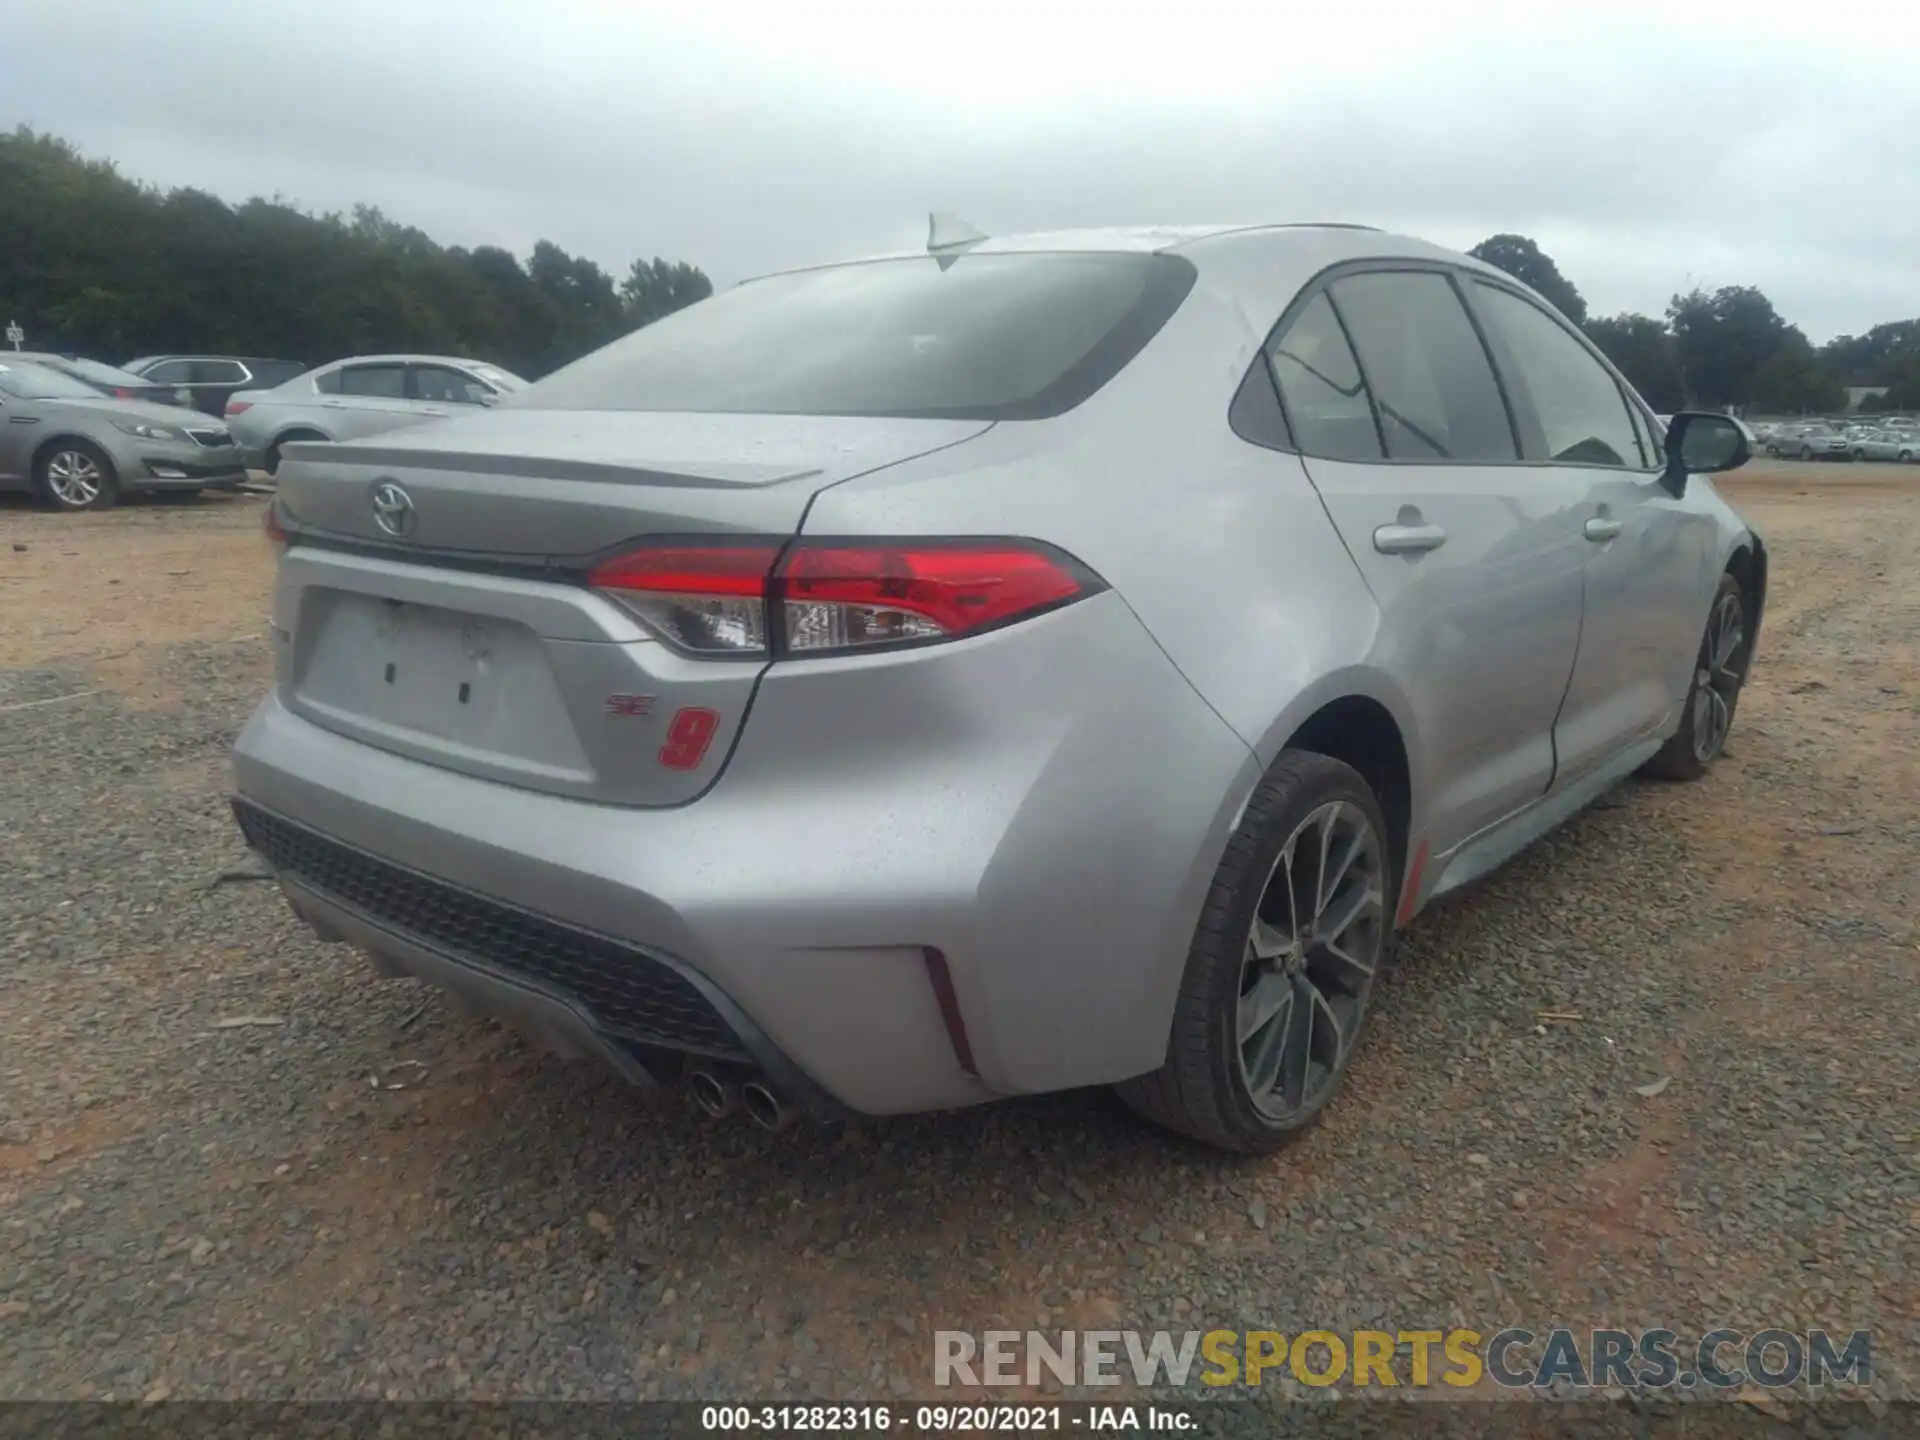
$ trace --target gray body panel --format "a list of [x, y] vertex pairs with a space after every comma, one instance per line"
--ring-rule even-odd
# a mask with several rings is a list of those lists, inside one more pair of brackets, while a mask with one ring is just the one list
[[[1052, 418], [992, 423], [545, 411], [519, 406], [370, 443], [290, 451], [281, 494], [298, 520], [371, 541], [370, 485], [395, 478], [418, 502], [417, 547], [526, 558], [579, 557], [648, 534], [831, 537], [1022, 536], [1052, 544], [1095, 571], [1110, 589], [1005, 629], [921, 649], [831, 658], [715, 662], [672, 655], [618, 606], [561, 575], [466, 572], [439, 557], [291, 550], [281, 569], [281, 676], [235, 751], [239, 793], [276, 814], [445, 881], [672, 956], [728, 995], [804, 1074], [853, 1109], [890, 1113], [1121, 1079], [1159, 1064], [1189, 944], [1217, 863], [1263, 770], [1318, 710], [1356, 695], [1378, 703], [1399, 728], [1411, 781], [1409, 846], [1433, 857], [1409, 888], [1403, 915], [1504, 858], [1640, 763], [1676, 725], [1714, 585], [1735, 552], [1758, 541], [1704, 480], [1674, 500], [1651, 471], [1537, 462], [1438, 466], [1324, 461], [1244, 439], [1226, 423], [1236, 392], [1286, 306], [1329, 265], [1398, 257], [1493, 273], [1439, 248], [1356, 229], [1264, 229], [1086, 234], [984, 242], [977, 250], [1172, 247], [1197, 267], [1194, 289], [1144, 349], [1084, 402]], [[526, 725], [489, 756], [371, 728], [350, 702], [322, 709], [320, 652], [298, 637], [309, 616], [349, 593], [509, 621], [544, 649], [553, 692], [528, 690]], [[644, 684], [677, 700], [704, 677], [729, 729], [699, 772], [674, 778], [618, 764], [618, 746], [587, 718], [602, 684]], [[1445, 546], [1421, 555], [1378, 553], [1370, 537], [1408, 512], [1446, 529]], [[962, 1064], [924, 959], [942, 956], [973, 1057]]]

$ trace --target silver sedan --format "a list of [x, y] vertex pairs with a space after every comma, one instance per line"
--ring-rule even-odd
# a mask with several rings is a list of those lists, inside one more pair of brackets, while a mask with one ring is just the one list
[[1879, 430], [1858, 432], [1849, 437], [1850, 458], [1856, 461], [1894, 461], [1911, 464], [1920, 454], [1920, 434], [1911, 431]]
[[1356, 227], [1282, 226], [1005, 237], [759, 279], [689, 307], [551, 375], [502, 406], [356, 443], [289, 447], [269, 527], [282, 547], [273, 628], [277, 682], [237, 742], [237, 820], [308, 924], [636, 1080], [685, 1084], [698, 1104], [777, 1127], [796, 1113], [905, 1112], [1112, 1082], [1147, 1117], [1221, 1147], [1260, 1151], [1312, 1121], [1346, 1072], [1399, 928], [1644, 766], [1676, 780], [1703, 775], [1725, 744], [1761, 622], [1768, 566], [1761, 542], [1704, 477], [1744, 462], [1752, 442], [1728, 416], [1679, 412], [1665, 428], [1579, 330], [1506, 274], [1441, 248]]
[[523, 379], [484, 361], [431, 355], [375, 355], [350, 358], [319, 367], [271, 389], [238, 392], [227, 401], [225, 415], [250, 465], [276, 475], [285, 444], [353, 440], [479, 409], [527, 386]]
[[135, 491], [194, 492], [204, 488], [236, 486], [247, 478], [230, 434], [221, 422], [175, 407], [111, 398], [72, 376], [35, 364], [21, 364], [0, 358], [0, 491], [30, 488], [56, 509], [76, 511], [109, 507], [120, 494]]

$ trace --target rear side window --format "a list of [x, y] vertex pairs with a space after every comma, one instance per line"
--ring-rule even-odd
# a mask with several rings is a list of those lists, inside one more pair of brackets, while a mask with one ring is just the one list
[[405, 371], [402, 365], [363, 365], [347, 367], [338, 373], [338, 389], [332, 393], [373, 398], [401, 399], [405, 397]]
[[1344, 460], [1379, 460], [1383, 454], [1373, 411], [1351, 349], [1324, 292], [1314, 297], [1279, 338], [1269, 344], [1268, 356], [1297, 448], [1304, 454]]
[[213, 385], [239, 385], [246, 379], [246, 375], [239, 363], [229, 360], [203, 360], [192, 362], [190, 383]]
[[515, 406], [568, 410], [634, 410], [1034, 420], [1063, 412], [1090, 396], [1139, 353], [1190, 291], [1195, 274], [1189, 262], [1171, 255], [1091, 252], [964, 255], [879, 261], [779, 275], [747, 283], [670, 315], [552, 374], [516, 397]]
[[190, 383], [192, 368], [190, 362], [182, 360], [169, 360], [153, 365], [144, 373], [151, 383], [172, 385]]
[[1504, 288], [1476, 281], [1478, 299], [1487, 324], [1500, 337], [1513, 361], [1513, 382], [1529, 396], [1542, 428], [1549, 458], [1569, 463], [1638, 468], [1643, 465], [1625, 399], [1611, 374], [1570, 334], [1541, 308]]
[[1350, 335], [1377, 409], [1388, 458], [1411, 460], [1510, 461], [1519, 458], [1511, 424], [1485, 349], [1448, 278], [1435, 272], [1398, 271], [1354, 275], [1332, 283], [1332, 299]]

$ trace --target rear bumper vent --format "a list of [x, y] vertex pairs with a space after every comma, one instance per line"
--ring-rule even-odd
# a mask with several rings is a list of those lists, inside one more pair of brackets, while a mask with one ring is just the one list
[[603, 1033], [621, 1040], [742, 1062], [750, 1058], [738, 1035], [701, 991], [673, 967], [633, 946], [511, 907], [376, 858], [287, 821], [240, 800], [233, 801], [234, 816], [250, 844], [280, 874], [410, 942], [529, 984], [586, 1012]]

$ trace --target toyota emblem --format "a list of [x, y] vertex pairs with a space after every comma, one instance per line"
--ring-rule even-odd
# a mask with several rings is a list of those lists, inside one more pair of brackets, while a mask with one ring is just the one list
[[413, 500], [401, 486], [390, 480], [376, 482], [371, 495], [375, 521], [382, 531], [397, 538], [403, 538], [411, 534], [415, 526], [417, 516]]

